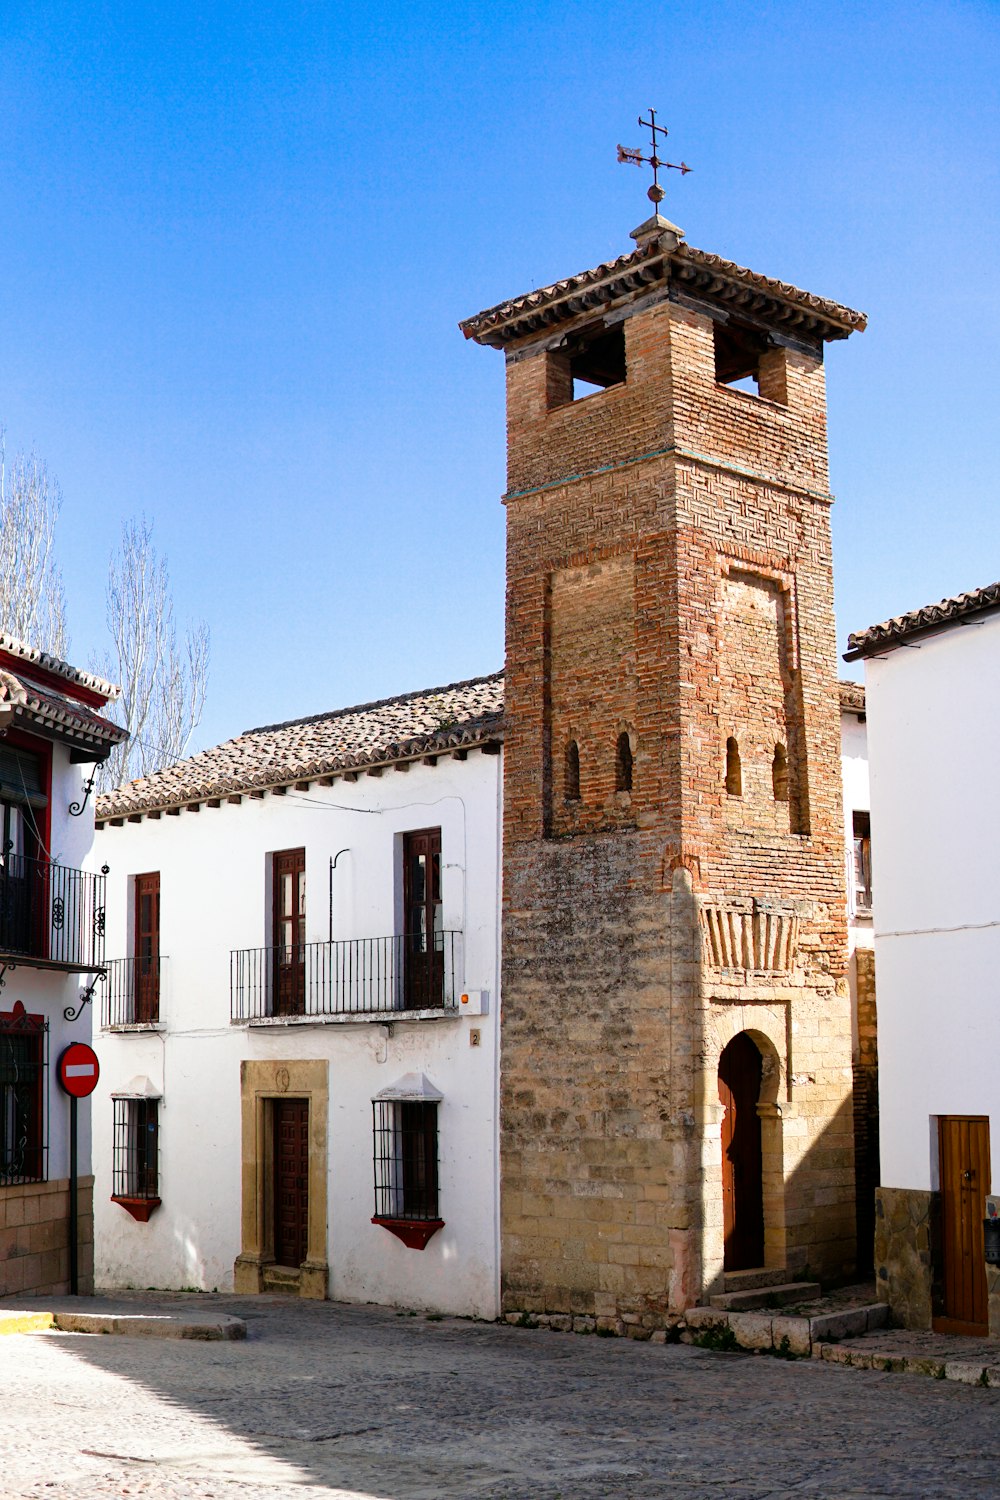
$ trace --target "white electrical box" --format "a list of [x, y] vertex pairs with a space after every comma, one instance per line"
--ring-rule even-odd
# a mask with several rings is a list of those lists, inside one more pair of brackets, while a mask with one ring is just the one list
[[485, 990], [465, 990], [459, 993], [459, 1013], [479, 1016], [488, 1014], [489, 1000], [489, 993]]

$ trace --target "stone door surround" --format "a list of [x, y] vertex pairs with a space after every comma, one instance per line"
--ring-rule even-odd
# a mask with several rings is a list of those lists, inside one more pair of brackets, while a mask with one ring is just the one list
[[320, 1300], [326, 1298], [328, 1285], [327, 1240], [328, 1122], [329, 1102], [328, 1063], [323, 1060], [242, 1060], [241, 1070], [242, 1164], [241, 1215], [241, 1250], [234, 1266], [234, 1286], [237, 1294], [258, 1293], [268, 1288], [274, 1277], [273, 1211], [274, 1169], [270, 1103], [287, 1096], [309, 1100], [309, 1151], [307, 1257], [297, 1272], [280, 1271], [281, 1290]]

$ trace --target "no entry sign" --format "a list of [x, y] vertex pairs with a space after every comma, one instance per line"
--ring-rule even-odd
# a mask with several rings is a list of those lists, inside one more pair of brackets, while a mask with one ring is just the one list
[[96, 1053], [89, 1045], [82, 1043], [73, 1043], [64, 1049], [58, 1060], [57, 1069], [58, 1080], [63, 1090], [73, 1098], [83, 1098], [92, 1094], [96, 1087], [99, 1076], [99, 1063]]

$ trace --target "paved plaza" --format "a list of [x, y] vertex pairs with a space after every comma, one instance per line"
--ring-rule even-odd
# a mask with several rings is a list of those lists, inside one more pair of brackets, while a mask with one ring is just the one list
[[283, 1299], [210, 1296], [132, 1299], [135, 1309], [234, 1314], [248, 1321], [245, 1342], [218, 1342], [46, 1332], [0, 1337], [0, 1496], [76, 1500], [113, 1496], [193, 1500], [245, 1500], [288, 1496], [300, 1500], [433, 1500], [437, 1497], [586, 1500], [819, 1497], [825, 1500], [996, 1495], [1000, 1486], [1000, 1392], [914, 1376], [857, 1370], [816, 1360], [726, 1354], [680, 1345], [655, 1345]]

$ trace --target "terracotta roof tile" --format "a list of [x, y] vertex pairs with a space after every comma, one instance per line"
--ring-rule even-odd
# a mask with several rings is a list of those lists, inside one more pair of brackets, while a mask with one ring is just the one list
[[107, 700], [116, 700], [121, 692], [119, 687], [91, 673], [82, 670], [59, 658], [49, 654], [10, 635], [0, 632], [0, 650], [29, 664], [35, 664], [49, 673], [65, 678], [68, 683], [79, 685], [101, 695]]
[[984, 587], [930, 604], [850, 635], [844, 660], [852, 660], [882, 654], [903, 644], [912, 637], [941, 629], [974, 615], [991, 611], [1000, 608], [1000, 583], [993, 583]]
[[4, 709], [12, 710], [17, 719], [32, 721], [43, 729], [49, 727], [73, 741], [85, 746], [94, 753], [105, 753], [114, 745], [128, 737], [125, 730], [72, 697], [35, 683], [26, 673], [16, 673], [9, 668], [0, 668], [0, 716]]
[[839, 692], [839, 703], [842, 712], [864, 713], [866, 708], [865, 688], [863, 684], [847, 680], [840, 680], [838, 684]]
[[466, 338], [499, 346], [549, 325], [570, 319], [590, 308], [673, 280], [695, 292], [703, 291], [714, 300], [739, 304], [764, 299], [771, 304], [771, 311], [823, 339], [841, 338], [867, 327], [867, 317], [862, 313], [682, 242], [671, 248], [654, 239], [626, 254], [591, 269], [501, 303], [459, 323]]
[[250, 730], [222, 744], [98, 797], [95, 812], [98, 820], [171, 807], [223, 795], [283, 785], [326, 774], [353, 770], [484, 743], [500, 737], [503, 709], [503, 673], [488, 676]]

